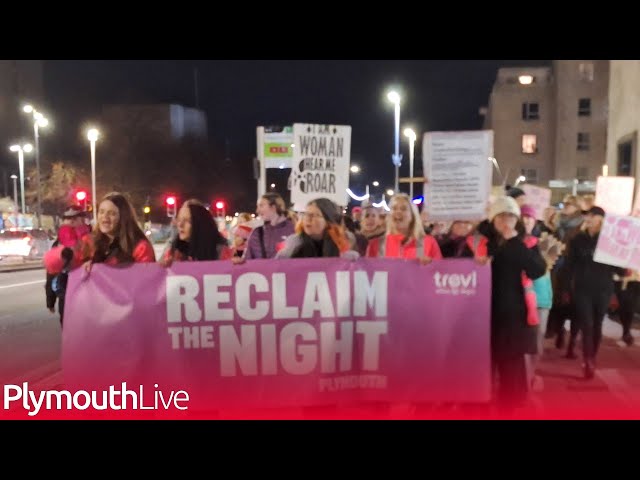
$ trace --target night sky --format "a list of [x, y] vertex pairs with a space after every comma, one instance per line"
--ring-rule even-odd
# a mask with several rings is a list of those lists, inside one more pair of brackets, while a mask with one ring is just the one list
[[[57, 148], [63, 151], [68, 140], [77, 138], [84, 124], [100, 112], [102, 105], [113, 103], [142, 103], [169, 102], [195, 106], [194, 67], [198, 70], [199, 107], [206, 112], [210, 143], [225, 151], [231, 160], [252, 158], [256, 151], [256, 126], [307, 123], [352, 125], [351, 159], [364, 169], [359, 176], [352, 175], [352, 187], [358, 193], [364, 190], [364, 183], [379, 180], [384, 188], [393, 186], [394, 170], [391, 157], [394, 147], [394, 126], [393, 107], [386, 99], [386, 91], [394, 85], [402, 93], [401, 128], [411, 125], [418, 134], [416, 145], [416, 175], [421, 173], [421, 135], [427, 131], [478, 129], [483, 125], [478, 109], [486, 104], [499, 67], [550, 65], [548, 60], [417, 60], [413, 61], [363, 60], [238, 60], [180, 61], [163, 60], [45, 61], [45, 91], [51, 116], [56, 122]], [[401, 151], [404, 157], [399, 176], [409, 175], [407, 140], [402, 136]], [[252, 172], [247, 170], [247, 185], [253, 186]]]

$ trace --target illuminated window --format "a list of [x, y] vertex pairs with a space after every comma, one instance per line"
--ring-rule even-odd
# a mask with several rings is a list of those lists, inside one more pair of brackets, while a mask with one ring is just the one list
[[531, 134], [523, 134], [522, 137], [522, 153], [528, 154], [532, 154], [537, 153], [537, 135]]

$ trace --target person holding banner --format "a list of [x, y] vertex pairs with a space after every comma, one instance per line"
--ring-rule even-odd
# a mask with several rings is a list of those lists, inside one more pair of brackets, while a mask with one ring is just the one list
[[[97, 223], [92, 234], [84, 235], [73, 250], [67, 247], [61, 252], [55, 248], [48, 252], [44, 259], [48, 274], [55, 275], [65, 274], [83, 264], [86, 270], [90, 271], [93, 263], [104, 263], [111, 266], [140, 262], [155, 262], [155, 253], [151, 244], [137, 222], [134, 209], [125, 197], [121, 193], [114, 192], [109, 194], [100, 202], [97, 217]], [[63, 316], [64, 306], [61, 302], [60, 317], [61, 326], [63, 323]]]
[[[503, 196], [497, 198], [490, 208], [489, 215], [491, 230], [487, 239], [483, 242], [486, 246], [486, 256], [491, 257], [492, 283], [491, 352], [498, 379], [497, 401], [499, 406], [508, 411], [516, 407], [524, 406], [529, 391], [525, 355], [537, 353], [536, 326], [530, 325], [530, 315], [523, 285], [523, 272], [529, 280], [536, 280], [545, 274], [547, 266], [538, 248], [529, 248], [524, 244], [525, 228], [520, 218], [521, 214], [520, 208], [513, 197]], [[477, 259], [485, 256], [477, 248], [474, 252]]]
[[369, 241], [385, 234], [386, 230], [385, 226], [380, 224], [380, 208], [374, 207], [372, 203], [366, 202], [362, 202], [362, 219], [360, 229], [360, 231], [365, 237]]
[[580, 232], [573, 238], [568, 247], [567, 268], [570, 274], [572, 293], [575, 304], [576, 319], [579, 323], [582, 332], [583, 348], [583, 362], [584, 375], [586, 379], [592, 379], [595, 374], [595, 362], [602, 336], [602, 325], [614, 288], [613, 276], [616, 272], [624, 276], [625, 270], [617, 267], [595, 262], [594, 256], [605, 214], [605, 210], [595, 205], [588, 212], [585, 222], [585, 230]]
[[425, 234], [420, 215], [415, 204], [412, 203], [408, 195], [403, 193], [398, 193], [392, 197], [390, 205], [391, 212], [387, 220], [387, 233], [370, 241], [367, 250], [366, 257], [417, 259], [423, 264], [427, 264], [434, 260], [442, 259], [442, 255], [437, 242], [433, 236]]
[[257, 212], [264, 222], [264, 225], [255, 228], [249, 237], [245, 251], [244, 257], [233, 257], [234, 263], [242, 263], [243, 260], [258, 258], [274, 258], [276, 254], [284, 245], [285, 239], [294, 233], [295, 228], [293, 222], [288, 218], [286, 205], [283, 199], [278, 193], [273, 192], [269, 192], [261, 196], [257, 204]]
[[112, 266], [138, 262], [145, 263], [155, 262], [155, 254], [154, 249], [139, 225], [133, 207], [123, 194], [116, 192], [112, 192], [105, 196], [98, 206], [97, 223], [92, 235], [85, 236], [76, 255], [76, 263], [83, 262], [87, 271], [91, 269], [92, 263], [104, 263]]
[[361, 233], [356, 225], [355, 221], [350, 217], [346, 215], [342, 215], [342, 224], [344, 228], [346, 234], [349, 239], [351, 245], [351, 249], [358, 251], [360, 256], [364, 256], [366, 252], [368, 241], [365, 236]]
[[439, 245], [443, 258], [472, 258], [474, 254], [467, 244], [467, 240], [473, 229], [473, 223], [463, 220], [454, 220], [448, 232], [435, 237]]
[[177, 234], [166, 251], [159, 263], [167, 268], [175, 261], [202, 261], [232, 258], [232, 252], [225, 239], [220, 232], [217, 225], [210, 212], [201, 202], [195, 199], [190, 199], [183, 204], [178, 213], [176, 221], [178, 230]]
[[342, 225], [342, 214], [340, 208], [332, 201], [326, 198], [318, 198], [308, 203], [299, 223], [296, 227], [296, 233], [287, 238], [284, 246], [276, 255], [276, 259], [291, 258], [344, 257], [354, 259], [359, 257], [359, 253], [351, 249], [351, 245]]

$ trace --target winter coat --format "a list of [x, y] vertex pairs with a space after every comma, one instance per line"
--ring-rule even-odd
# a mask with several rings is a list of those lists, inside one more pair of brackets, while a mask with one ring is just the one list
[[523, 271], [529, 279], [535, 280], [546, 274], [547, 266], [538, 248], [528, 248], [519, 236], [500, 243], [496, 237], [489, 240], [487, 247], [489, 256], [492, 257], [492, 295], [491, 342], [494, 358], [508, 358], [527, 353], [537, 353], [537, 347], [535, 331], [536, 327], [529, 326], [527, 322], [527, 312], [522, 277]]
[[[414, 259], [418, 258], [416, 250], [417, 243], [415, 237], [403, 245], [402, 242], [404, 235], [400, 234], [387, 234], [384, 238], [385, 247], [384, 258], [395, 258]], [[421, 240], [423, 247], [423, 256], [436, 260], [442, 259], [442, 255], [439, 247], [434, 237], [430, 235], [425, 235]], [[366, 254], [367, 257], [376, 257], [380, 256], [381, 237], [370, 240]]]

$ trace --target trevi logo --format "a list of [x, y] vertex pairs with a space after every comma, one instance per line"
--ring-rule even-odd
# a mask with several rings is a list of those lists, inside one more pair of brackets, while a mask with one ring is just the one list
[[436, 288], [436, 294], [443, 295], [476, 295], [477, 279], [476, 271], [468, 274], [449, 273], [443, 274], [436, 271], [434, 274], [434, 280]]

